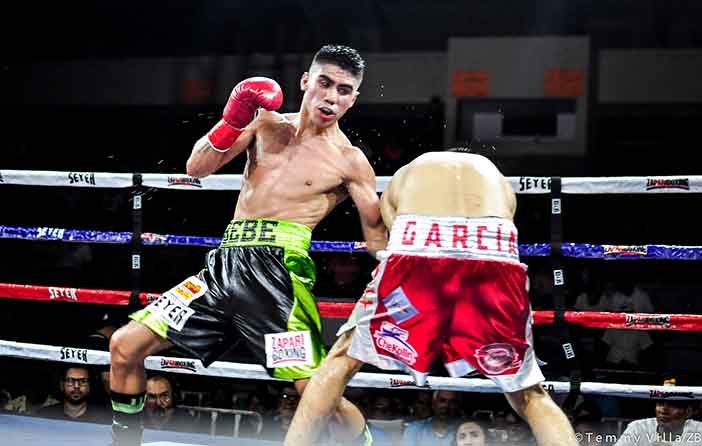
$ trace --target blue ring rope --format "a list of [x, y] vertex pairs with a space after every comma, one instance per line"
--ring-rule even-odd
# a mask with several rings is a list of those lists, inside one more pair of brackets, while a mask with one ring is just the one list
[[[562, 247], [564, 256], [579, 258], [604, 259], [645, 259], [668, 260], [702, 260], [702, 246], [656, 245], [604, 245], [596, 244], [564, 243]], [[0, 225], [0, 239], [41, 240], [71, 242], [83, 242], [117, 244], [127, 244], [131, 242], [132, 232], [118, 232], [40, 227], [20, 227]], [[149, 246], [159, 245], [166, 246], [191, 246], [214, 247], [219, 245], [221, 238], [213, 237], [142, 233], [142, 244]], [[314, 252], [365, 252], [364, 243], [349, 241], [312, 241], [310, 250]], [[550, 256], [550, 246], [547, 242], [536, 244], [519, 244], [519, 252], [521, 257]]]

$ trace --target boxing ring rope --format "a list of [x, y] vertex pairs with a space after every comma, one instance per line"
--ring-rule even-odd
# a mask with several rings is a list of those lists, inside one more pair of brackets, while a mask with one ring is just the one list
[[[0, 226], [0, 238], [11, 239], [122, 244], [132, 244], [132, 271], [140, 269], [140, 247], [150, 245], [217, 246], [221, 238], [181, 235], [164, 235], [141, 231], [141, 194], [145, 188], [185, 190], [240, 190], [242, 175], [214, 175], [204, 178], [194, 178], [182, 175], [155, 174], [0, 170], [0, 184], [36, 186], [57, 186], [99, 188], [131, 188], [133, 195], [133, 227], [131, 232], [111, 232], [60, 228]], [[702, 193], [702, 176], [684, 176], [555, 178], [547, 177], [507, 177], [517, 194], [552, 194], [552, 183], [558, 194], [615, 194]], [[702, 246], [655, 245], [611, 245], [559, 243], [519, 244], [520, 256], [551, 256], [555, 248], [557, 255], [581, 258], [616, 259], [702, 260]], [[628, 329], [702, 331], [702, 315], [621, 313], [562, 311], [533, 311], [534, 324], [558, 323], [561, 317], [567, 323], [597, 328], [624, 328]], [[143, 305], [157, 298], [158, 294], [141, 292], [136, 285], [132, 291], [122, 291], [11, 284], [0, 284], [0, 295], [9, 299], [50, 300], [125, 305], [136, 302]], [[260, 365], [217, 361], [206, 369], [195, 359], [153, 356], [146, 359], [146, 367], [155, 370], [234, 378], [273, 380]], [[19, 358], [92, 364], [109, 364], [108, 352], [0, 340], [0, 355]], [[579, 393], [642, 398], [702, 399], [702, 387], [674, 387], [601, 383], [577, 382]], [[494, 393], [501, 391], [488, 379], [430, 377], [427, 385], [433, 389]], [[409, 376], [377, 373], [360, 373], [350, 382], [352, 386], [382, 388], [415, 388]], [[311, 252], [364, 252], [364, 243], [350, 241], [312, 241]], [[354, 304], [319, 301], [321, 316], [337, 318], [347, 317]], [[551, 391], [558, 393], [572, 393], [573, 383], [556, 381], [543, 384]], [[377, 177], [377, 191], [382, 192], [391, 177]], [[131, 277], [138, 282], [138, 275]]]
[[[570, 257], [596, 259], [633, 259], [666, 260], [702, 260], [702, 246], [663, 245], [659, 244], [639, 245], [624, 245], [573, 243], [563, 243], [562, 248], [563, 256]], [[0, 225], [0, 239], [42, 240], [47, 241], [80, 242], [117, 244], [129, 244], [133, 242], [134, 233], [130, 232], [99, 231], [48, 227], [21, 227]], [[217, 247], [222, 238], [191, 235], [160, 234], [147, 232], [140, 234], [140, 243], [144, 245], [165, 245]], [[311, 241], [310, 252], [365, 252], [364, 242], [342, 241], [313, 241]], [[551, 252], [551, 245], [546, 243], [518, 244], [519, 253], [521, 257], [540, 256], [549, 256]]]
[[[0, 170], [0, 184], [39, 186], [59, 186], [101, 188], [126, 188], [137, 185], [156, 188], [191, 190], [226, 190], [239, 191], [242, 183], [242, 174], [221, 174], [198, 178], [175, 174], [104, 173], [94, 172], [36, 171], [28, 170]], [[652, 193], [702, 193], [702, 175], [677, 175], [670, 176], [583, 177], [562, 178], [562, 192], [566, 194], [629, 194]], [[506, 177], [517, 194], [547, 194], [551, 192], [551, 177]], [[386, 176], [377, 176], [376, 192], [382, 192], [391, 178]]]
[[[366, 388], [429, 389], [484, 393], [501, 393], [500, 389], [490, 380], [479, 378], [455, 378], [429, 376], [426, 387], [416, 387], [410, 375], [360, 372], [352, 379], [348, 386]], [[150, 370], [218, 377], [281, 381], [269, 376], [261, 365], [215, 361], [205, 369], [198, 360], [178, 357], [150, 356], [145, 359], [145, 367]], [[0, 355], [28, 359], [101, 365], [108, 365], [110, 360], [108, 352], [94, 350], [6, 341], [0, 341]], [[639, 398], [665, 398], [671, 400], [681, 400], [702, 399], [702, 387], [684, 386], [663, 386], [584, 382], [581, 386], [580, 393]], [[568, 382], [547, 381], [542, 384], [550, 391], [557, 393], [567, 393], [571, 390]]]
[[[690, 331], [702, 331], [702, 315], [678, 314], [625, 313], [592, 311], [565, 311], [565, 318], [568, 323], [590, 328], [607, 328], [649, 330]], [[0, 283], [0, 298], [41, 301], [57, 301], [115, 305], [128, 305], [131, 292], [125, 291], [49, 286], [43, 286]], [[348, 302], [332, 302], [318, 299], [318, 307], [322, 317], [344, 319], [350, 315], [355, 304]], [[547, 310], [532, 311], [534, 325], [554, 324], [555, 312]], [[146, 305], [161, 296], [157, 293], [139, 293], [139, 304]]]

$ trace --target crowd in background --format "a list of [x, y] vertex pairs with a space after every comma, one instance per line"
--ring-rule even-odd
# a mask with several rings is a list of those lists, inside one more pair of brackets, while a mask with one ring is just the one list
[[[528, 427], [509, 406], [501, 395], [456, 392], [444, 390], [378, 389], [348, 388], [345, 396], [357, 404], [367, 418], [376, 444], [385, 446], [418, 444], [454, 446], [516, 445], [523, 446], [534, 445], [535, 441]], [[283, 439], [300, 398], [290, 383], [199, 377], [189, 375], [149, 373], [147, 382], [144, 420], [145, 428], [162, 430], [279, 441]], [[0, 383], [0, 411], [38, 417], [107, 424], [112, 423], [105, 369], [75, 364], [50, 364], [26, 360], [11, 365], [3, 358], [3, 366], [7, 369], [24, 369], [24, 379], [17, 375]], [[701, 418], [698, 405], [692, 401], [636, 402], [642, 409], [639, 416], [605, 416], [615, 398], [581, 395], [570, 416], [576, 431], [584, 435], [584, 445], [602, 445], [613, 444], [620, 439], [629, 422], [636, 418], [648, 419], [662, 411], [667, 419], [682, 423], [693, 423]], [[334, 444], [334, 433], [332, 425], [326, 433], [326, 444]], [[563, 402], [562, 395], [554, 394], [555, 401]]]

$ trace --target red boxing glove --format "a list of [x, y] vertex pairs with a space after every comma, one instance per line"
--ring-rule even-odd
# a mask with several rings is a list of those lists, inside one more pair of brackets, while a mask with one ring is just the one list
[[252, 77], [242, 81], [235, 86], [223, 111], [223, 117], [210, 131], [207, 135], [210, 145], [217, 151], [226, 152], [231, 147], [247, 125], [253, 120], [256, 111], [260, 106], [267, 110], [276, 110], [280, 108], [283, 102], [283, 94], [281, 88], [277, 82], [271, 79], [263, 77]]

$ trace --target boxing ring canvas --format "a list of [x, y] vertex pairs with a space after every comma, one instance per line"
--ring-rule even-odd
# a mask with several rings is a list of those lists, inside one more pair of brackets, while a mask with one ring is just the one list
[[[111, 426], [90, 423], [47, 419], [11, 414], [0, 414], [0, 444], [11, 446], [19, 445], [46, 446], [108, 446], [111, 442]], [[177, 432], [145, 429], [142, 444], [146, 446], [218, 446], [222, 445], [253, 446], [268, 446], [280, 444], [275, 442], [216, 436], [210, 436], [203, 434], [192, 434]]]

